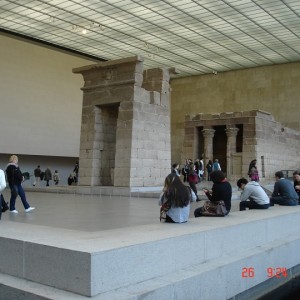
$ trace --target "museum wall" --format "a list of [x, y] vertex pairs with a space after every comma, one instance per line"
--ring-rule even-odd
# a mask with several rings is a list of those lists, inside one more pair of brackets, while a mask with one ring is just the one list
[[80, 89], [83, 85], [82, 77], [72, 73], [72, 68], [90, 64], [96, 62], [75, 55], [32, 43], [6, 35], [0, 34], [0, 101], [1, 105], [0, 110], [0, 153], [13, 153], [27, 155], [58, 156], [63, 157], [79, 157], [79, 152], [82, 100], [82, 93]]
[[[1, 77], [0, 86], [1, 91], [0, 98], [0, 154], [12, 154], [27, 155], [32, 157], [39, 156], [39, 164], [43, 157], [71, 157], [73, 161], [79, 154], [81, 115], [83, 94], [80, 89], [83, 85], [83, 80], [81, 76], [72, 73], [73, 68], [96, 63], [94, 60], [82, 57], [4, 34], [0, 34], [0, 73]], [[176, 161], [181, 162], [184, 130], [185, 114], [213, 113], [256, 110], [262, 110], [271, 113], [274, 117], [275, 121], [293, 129], [300, 130], [300, 123], [298, 109], [300, 90], [300, 62], [253, 68], [222, 73], [171, 79], [171, 140], [172, 162]]]
[[171, 96], [171, 131], [172, 161], [181, 162], [184, 132], [184, 123], [185, 115], [189, 114], [230, 112], [239, 111], [262, 110], [272, 114], [276, 122], [280, 122], [282, 125], [293, 129], [300, 130], [300, 121], [298, 109], [300, 90], [300, 62], [294, 63], [268, 66], [220, 73], [216, 75], [212, 74], [182, 78], [172, 79], [171, 84], [172, 91]]

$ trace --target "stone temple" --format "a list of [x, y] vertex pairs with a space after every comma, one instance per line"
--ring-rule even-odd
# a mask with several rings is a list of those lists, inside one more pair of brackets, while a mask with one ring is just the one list
[[[157, 202], [164, 178], [170, 171], [171, 158], [170, 139], [169, 80], [174, 70], [157, 69], [144, 71], [142, 57], [135, 57], [72, 69], [74, 73], [82, 74], [84, 79], [80, 150], [80, 186], [40, 188], [31, 187], [31, 199], [37, 208], [34, 214], [20, 213], [16, 216], [5, 214], [0, 225], [0, 251], [9, 255], [0, 255], [0, 299], [27, 299], [48, 300], [91, 299], [100, 300], [115, 299], [126, 300], [149, 299], [194, 299], [215, 300], [257, 299], [298, 277], [300, 273], [299, 249], [300, 245], [300, 206], [290, 207], [274, 206], [267, 210], [233, 211], [225, 218], [194, 218], [190, 215], [189, 222], [182, 224], [164, 224], [159, 222]], [[268, 180], [280, 164], [292, 168], [299, 155], [299, 133], [276, 122], [270, 113], [258, 110], [186, 115], [184, 124], [182, 156], [193, 158], [203, 156], [205, 160], [217, 157], [230, 180], [234, 180], [246, 172], [250, 160], [257, 158], [263, 179]], [[146, 193], [133, 194], [127, 187], [159, 187], [159, 192], [146, 197]], [[237, 199], [232, 199], [233, 205], [237, 205]]]
[[[143, 57], [137, 57], [105, 62], [73, 69], [73, 73], [81, 73], [84, 79], [80, 150], [80, 185], [99, 186], [138, 187], [159, 186], [170, 171], [171, 161], [170, 120], [170, 89], [169, 80], [175, 69], [154, 69], [143, 71]], [[299, 156], [300, 136], [298, 131], [282, 126], [270, 113], [259, 110], [237, 112], [225, 112], [217, 114], [186, 115], [184, 130], [184, 140], [181, 159], [203, 157], [205, 165], [209, 159], [218, 158], [223, 170], [229, 179], [235, 180], [246, 174], [249, 163], [253, 158], [257, 158], [262, 180], [271, 179], [280, 166], [286, 166], [287, 169], [294, 168], [294, 163]]]
[[155, 69], [143, 71], [143, 59], [139, 57], [134, 57], [73, 69], [73, 73], [81, 73], [84, 79], [82, 119], [80, 147], [80, 184], [85, 185], [120, 186], [120, 187], [161, 185], [166, 175], [170, 171], [171, 159], [170, 130], [169, 89], [169, 80], [173, 70]]

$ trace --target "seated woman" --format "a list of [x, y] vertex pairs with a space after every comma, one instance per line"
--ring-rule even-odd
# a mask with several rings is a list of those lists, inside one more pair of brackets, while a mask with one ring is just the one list
[[165, 180], [163, 191], [160, 198], [159, 203], [160, 206], [164, 205], [169, 207], [166, 213], [166, 218], [165, 222], [174, 223], [183, 223], [188, 221], [190, 210], [190, 202], [196, 200], [196, 196], [192, 190], [188, 187], [181, 181], [180, 177], [175, 174], [169, 174]]
[[298, 202], [300, 206], [300, 171], [296, 171], [293, 173], [294, 183], [294, 188], [299, 198]]
[[[231, 185], [227, 180], [225, 176], [222, 171], [213, 171], [210, 175], [210, 177], [213, 182], [212, 190], [210, 191], [206, 189], [203, 189], [203, 190], [208, 198], [211, 202], [217, 203], [222, 200], [224, 201], [226, 209], [227, 210], [226, 215], [230, 212], [231, 206], [232, 189]], [[213, 215], [207, 215], [203, 213], [204, 211], [203, 207], [199, 207], [201, 208], [197, 208], [194, 212], [194, 215], [197, 219], [197, 217], [206, 216], [215, 216]]]

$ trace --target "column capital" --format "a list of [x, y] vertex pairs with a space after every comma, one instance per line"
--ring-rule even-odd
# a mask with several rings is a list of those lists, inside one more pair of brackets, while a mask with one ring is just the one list
[[204, 129], [201, 131], [204, 137], [207, 138], [212, 138], [214, 136], [215, 130], [213, 129]]
[[229, 127], [231, 128], [226, 128], [225, 131], [227, 135], [227, 137], [236, 137], [239, 130], [239, 128], [235, 127]]

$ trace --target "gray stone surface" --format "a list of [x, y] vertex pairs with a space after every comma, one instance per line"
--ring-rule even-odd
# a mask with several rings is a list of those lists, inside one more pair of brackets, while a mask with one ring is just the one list
[[[39, 193], [28, 192], [27, 196], [33, 206], [38, 207], [31, 214], [23, 212], [19, 201], [17, 207], [21, 213], [13, 216], [5, 212], [0, 228], [0, 252], [8, 251], [11, 255], [10, 264], [0, 257], [0, 289], [9, 294], [12, 288], [19, 289], [27, 295], [33, 294], [50, 299], [75, 299], [85, 299], [78, 295], [92, 296], [96, 299], [185, 299], [184, 294], [190, 299], [228, 299], [267, 280], [267, 268], [272, 266], [290, 269], [299, 264], [298, 249], [300, 245], [300, 207], [282, 207], [276, 206], [264, 211], [258, 210], [240, 212], [234, 211], [224, 218], [191, 218], [186, 224], [166, 224], [158, 222], [158, 207], [156, 198], [130, 198], [107, 196], [101, 198], [90, 195]], [[255, 268], [255, 278], [242, 278], [242, 270], [245, 266]], [[218, 292], [214, 292], [214, 285], [211, 285], [211, 278], [217, 279], [220, 284]], [[23, 251], [11, 252], [15, 245]], [[49, 285], [42, 294], [44, 285]], [[284, 256], [287, 250], [290, 257]]]

